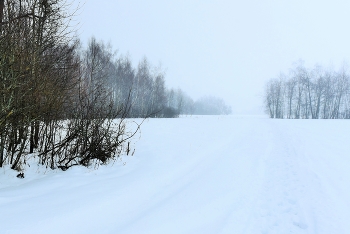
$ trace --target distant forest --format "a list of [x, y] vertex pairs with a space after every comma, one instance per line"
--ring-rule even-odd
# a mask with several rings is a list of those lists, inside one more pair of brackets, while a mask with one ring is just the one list
[[35, 155], [39, 163], [53, 169], [58, 168], [65, 170], [74, 165], [89, 166], [118, 159], [121, 154], [132, 155], [134, 151], [130, 145], [130, 140], [140, 128], [140, 123], [134, 122], [137, 126], [131, 130], [126, 127], [126, 118], [177, 117], [181, 114], [227, 114], [231, 111], [220, 98], [204, 98], [195, 102], [180, 89], [169, 89], [165, 87], [165, 73], [150, 64], [146, 57], [140, 61], [137, 67], [133, 67], [128, 57], [116, 55], [110, 46], [91, 37], [86, 48], [82, 48], [80, 41], [74, 36], [75, 32], [69, 25], [75, 15], [70, 13], [69, 6], [65, 0], [0, 0], [0, 166], [10, 165], [12, 169], [21, 171], [30, 155]]
[[287, 74], [280, 74], [278, 78], [272, 79], [266, 84], [264, 100], [266, 113], [272, 118], [305, 119], [350, 119], [350, 72], [344, 64], [338, 72], [331, 69], [326, 69], [318, 65], [311, 69], [308, 69], [300, 63]]
[[81, 66], [84, 72], [83, 76], [85, 85], [92, 90], [105, 93], [106, 95], [105, 99], [116, 107], [127, 103], [131, 106], [127, 117], [176, 117], [182, 114], [189, 115], [219, 115], [232, 113], [231, 107], [226, 105], [222, 99], [216, 97], [206, 96], [195, 101], [181, 89], [168, 89], [165, 85], [165, 73], [159, 68], [152, 66], [145, 56], [139, 63], [137, 67], [134, 67], [128, 56], [116, 56], [110, 45], [106, 45], [102, 40], [98, 42], [95, 38], [91, 38], [86, 49], [80, 52]]

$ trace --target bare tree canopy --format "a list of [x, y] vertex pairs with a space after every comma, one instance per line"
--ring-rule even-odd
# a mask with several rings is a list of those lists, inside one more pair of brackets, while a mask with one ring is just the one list
[[266, 84], [265, 91], [265, 95], [264, 99], [266, 111], [271, 118], [290, 118], [297, 119], [301, 118], [306, 119], [310, 118], [313, 119], [329, 119], [350, 118], [350, 75], [346, 65], [344, 65], [337, 71], [330, 70], [325, 69], [320, 66], [316, 66], [312, 69], [306, 69], [303, 64], [299, 64], [286, 75], [282, 74], [276, 79], [272, 79]]

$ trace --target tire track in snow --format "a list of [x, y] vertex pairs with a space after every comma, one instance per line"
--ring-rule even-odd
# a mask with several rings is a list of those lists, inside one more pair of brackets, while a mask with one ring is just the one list
[[307, 233], [310, 225], [306, 220], [299, 203], [301, 195], [304, 191], [304, 186], [300, 181], [297, 171], [295, 161], [297, 156], [294, 148], [287, 136], [288, 129], [286, 129], [282, 122], [274, 120], [268, 120], [267, 126], [270, 128], [266, 130], [269, 136], [263, 136], [262, 140], [267, 146], [265, 147], [264, 162], [265, 171], [263, 184], [259, 193], [256, 197], [255, 205], [257, 206], [253, 212], [245, 233], [260, 233], [264, 234], [283, 233]]
[[266, 171], [266, 161], [272, 149], [271, 136], [265, 126], [261, 126], [261, 122], [266, 120], [260, 120], [258, 121], [249, 121], [249, 124], [241, 124], [245, 126], [244, 131], [237, 133], [239, 140], [233, 138], [231, 144], [233, 154], [237, 155], [234, 159], [233, 163], [237, 164], [237, 169], [240, 170], [238, 174], [235, 174], [236, 178], [247, 184], [243, 189], [239, 188], [239, 192], [241, 195], [238, 202], [240, 206], [232, 206], [225, 219], [222, 223], [222, 228], [215, 233], [259, 233], [252, 230], [252, 227], [257, 223], [256, 221], [254, 212], [259, 201], [258, 199], [263, 189]]
[[[349, 212], [349, 204], [348, 199], [350, 191], [342, 180], [349, 181], [348, 167], [350, 162], [348, 155], [348, 144], [344, 142], [349, 123], [344, 121], [338, 123], [334, 121], [310, 120], [265, 120], [266, 121], [259, 123], [267, 127], [264, 131], [261, 125], [259, 129], [262, 133], [256, 132], [253, 138], [256, 142], [258, 137], [262, 143], [257, 145], [261, 150], [260, 156], [264, 157], [262, 165], [264, 169], [262, 184], [259, 191], [254, 194], [253, 206], [247, 206], [251, 211], [244, 230], [239, 233], [261, 233], [265, 234], [284, 233], [315, 233], [319, 234], [338, 233], [344, 234], [349, 232], [350, 225], [347, 219]], [[343, 129], [336, 126], [341, 125]]]

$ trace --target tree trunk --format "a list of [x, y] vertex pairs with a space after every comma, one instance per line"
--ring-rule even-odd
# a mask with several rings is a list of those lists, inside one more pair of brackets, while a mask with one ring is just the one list
[[2, 33], [2, 29], [3, 15], [4, 4], [4, 0], [0, 0], [0, 35]]

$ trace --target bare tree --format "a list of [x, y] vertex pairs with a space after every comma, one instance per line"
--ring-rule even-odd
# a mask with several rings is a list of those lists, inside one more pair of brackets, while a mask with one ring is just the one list
[[349, 81], [350, 77], [345, 65], [337, 72], [324, 70], [321, 66], [316, 66], [311, 70], [307, 70], [301, 62], [291, 71], [289, 79], [288, 77], [270, 80], [266, 85], [265, 96], [265, 100], [264, 100], [267, 112], [271, 118], [284, 118], [284, 109], [287, 113], [286, 118], [310, 118], [314, 119], [323, 118], [349, 118], [349, 89], [350, 85]]

